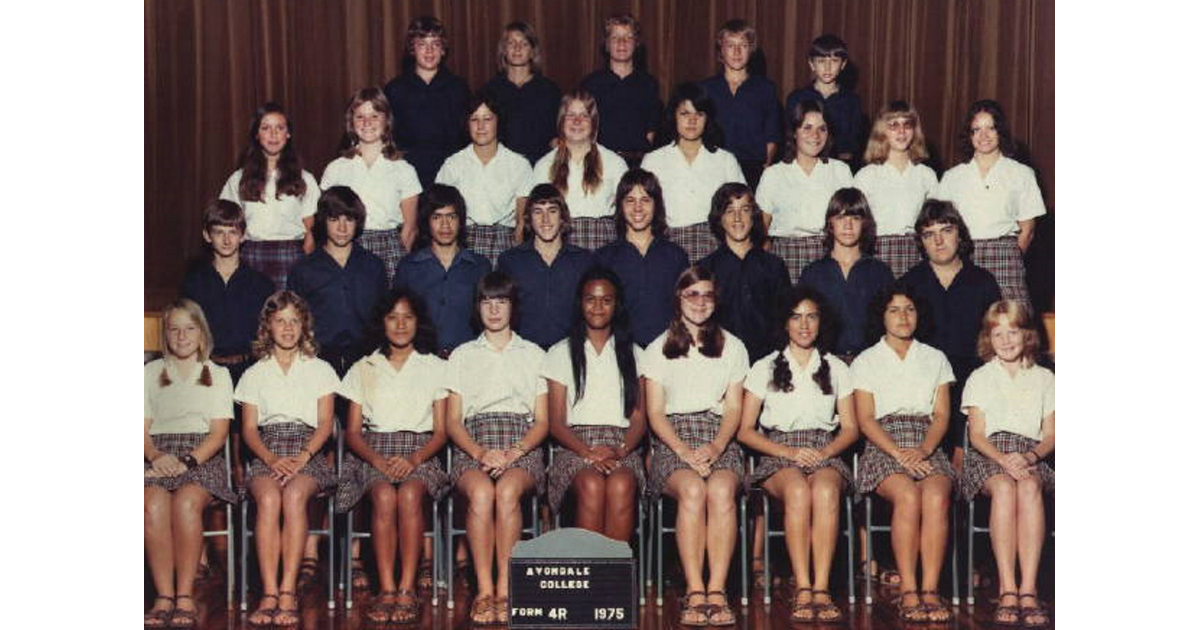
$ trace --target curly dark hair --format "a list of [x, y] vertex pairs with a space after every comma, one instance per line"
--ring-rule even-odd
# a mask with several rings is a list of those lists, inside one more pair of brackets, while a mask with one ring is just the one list
[[792, 381], [792, 374], [786, 353], [790, 343], [787, 328], [794, 309], [807, 300], [815, 304], [820, 317], [819, 327], [815, 342], [815, 350], [820, 357], [820, 366], [813, 375], [813, 379], [825, 396], [833, 393], [830, 372], [830, 366], [824, 355], [828, 350], [836, 336], [836, 325], [822, 295], [814, 289], [805, 285], [794, 285], [779, 299], [778, 306], [775, 346], [779, 351], [772, 365], [772, 376], [769, 386], [776, 391], [791, 392], [794, 388]]
[[975, 116], [980, 113], [987, 113], [992, 116], [996, 132], [999, 139], [999, 148], [1003, 156], [1010, 157], [1016, 154], [1016, 145], [1013, 139], [1009, 123], [1000, 105], [997, 101], [989, 99], [983, 99], [974, 102], [969, 108], [959, 133], [959, 148], [963, 163], [969, 163], [973, 159], [975, 150], [971, 140], [972, 135], [971, 129]]

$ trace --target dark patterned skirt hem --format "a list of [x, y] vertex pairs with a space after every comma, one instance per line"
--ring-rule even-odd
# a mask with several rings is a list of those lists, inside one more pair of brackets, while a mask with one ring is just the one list
[[783, 260], [788, 271], [791, 282], [795, 283], [799, 281], [802, 270], [809, 264], [825, 256], [824, 237], [816, 234], [816, 236], [794, 237], [785, 237], [777, 236], [771, 238], [771, 251]]
[[[224, 455], [220, 452], [194, 468], [174, 477], [144, 478], [144, 487], [153, 486], [163, 488], [168, 491], [173, 492], [189, 484], [199, 485], [215, 498], [231, 503], [237, 503], [239, 498], [230, 485], [227, 473]], [[156, 449], [178, 457], [190, 452], [207, 438], [208, 434], [159, 434], [150, 436]], [[145, 462], [144, 469], [148, 471], [151, 467], [149, 462]]]
[[383, 261], [389, 287], [398, 263], [407, 253], [400, 241], [400, 227], [390, 229], [370, 230], [364, 230], [359, 239], [360, 246], [379, 257]]
[[[964, 459], [963, 473], [959, 481], [959, 494], [965, 500], [973, 500], [984, 487], [988, 479], [996, 475], [1008, 475], [1001, 466], [975, 449], [969, 449]], [[1030, 451], [1038, 445], [1039, 441], [1022, 435], [1001, 431], [988, 436], [988, 440], [1002, 453], [1022, 453]], [[1044, 492], [1054, 493], [1054, 470], [1044, 461], [1040, 461], [1035, 467], [1035, 474], [1041, 480]]]
[[[784, 468], [797, 468], [807, 476], [822, 468], [832, 468], [844, 479], [844, 486], [853, 483], [853, 477], [850, 469], [839, 456], [823, 460], [816, 466], [804, 466], [784, 458], [768, 456], [761, 459], [753, 472], [748, 476], [747, 483], [752, 486], [760, 484]], [[819, 449], [829, 444], [834, 439], [831, 432], [820, 429], [811, 429], [787, 432], [772, 428], [765, 436], [774, 443], [791, 448], [806, 448]]]
[[1026, 307], [1032, 307], [1026, 281], [1026, 271], [1022, 253], [1019, 249], [1016, 236], [999, 237], [1001, 238], [975, 240], [972, 261], [978, 266], [992, 273], [998, 284], [1003, 298], [1016, 300], [1024, 303]]
[[[671, 414], [667, 417], [680, 440], [693, 449], [712, 442], [719, 430], [721, 417], [713, 411], [700, 411], [686, 414]], [[669, 477], [677, 470], [691, 468], [656, 436], [652, 440], [652, 453], [646, 491], [651, 501], [657, 501], [661, 494]], [[743, 451], [737, 442], [731, 441], [724, 451], [711, 466], [711, 470], [731, 470], [741, 481], [739, 488], [744, 484], [745, 472]]]
[[[475, 442], [486, 449], [507, 449], [523, 438], [530, 426], [529, 416], [516, 413], [500, 412], [489, 412], [472, 415], [463, 422], [468, 433]], [[541, 494], [545, 487], [545, 470], [544, 455], [541, 447], [535, 447], [516, 460], [510, 467], [523, 469], [533, 477], [537, 494]], [[481, 465], [457, 445], [453, 445], [450, 477], [452, 484], [456, 484], [466, 470], [480, 469]]]
[[512, 235], [514, 228], [501, 225], [473, 225], [467, 226], [467, 239], [468, 247], [476, 253], [488, 258], [494, 269], [497, 265], [500, 254], [513, 246]]
[[[866, 494], [875, 490], [882, 481], [892, 474], [903, 474], [916, 480], [899, 462], [868, 441], [860, 459], [855, 483], [858, 494]], [[905, 415], [895, 414], [884, 417], [878, 421], [899, 448], [916, 448], [922, 443], [929, 427], [930, 419], [925, 415]], [[941, 449], [937, 449], [927, 461], [932, 465], [934, 470], [929, 476], [944, 475], [954, 483], [956, 476], [947, 456]]]
[[571, 217], [571, 231], [568, 242], [584, 249], [594, 251], [616, 239], [615, 222], [611, 217]]
[[[296, 456], [308, 442], [315, 430], [310, 426], [297, 422], [285, 422], [259, 427], [260, 437], [265, 447], [278, 457]], [[299, 473], [312, 477], [317, 484], [319, 492], [326, 492], [337, 487], [337, 476], [322, 449], [306, 463]], [[272, 471], [263, 460], [256, 457], [251, 460], [246, 482], [248, 488], [252, 479], [262, 476], [270, 477]]]
[[920, 254], [914, 236], [909, 234], [878, 235], [876, 242], [876, 257], [888, 265], [897, 279], [902, 276], [909, 270], [921, 262]]
[[703, 222], [686, 226], [669, 228], [668, 233], [668, 239], [680, 246], [687, 253], [689, 265], [693, 265], [717, 249], [720, 244], [712, 234], [707, 222]]
[[[433, 501], [439, 500], [449, 490], [449, 477], [436, 457], [424, 461], [403, 479], [392, 479], [348, 450], [344, 456], [339, 476], [335, 505], [335, 510], [340, 513], [347, 512], [358, 504], [374, 484], [381, 481], [397, 487], [413, 480], [422, 482]], [[408, 456], [425, 446], [432, 437], [431, 433], [418, 433], [406, 431], [386, 432], [365, 431], [364, 438], [371, 450], [385, 457]]]
[[286, 290], [288, 273], [292, 266], [304, 256], [302, 239], [295, 240], [278, 240], [244, 241], [238, 255], [251, 268], [265, 275], [272, 280], [277, 291]]
[[[574, 452], [565, 448], [555, 448], [553, 461], [548, 472], [548, 499], [552, 511], [556, 513], [561, 510], [562, 503], [576, 475], [590, 466], [584, 459]], [[577, 425], [570, 427], [576, 436], [589, 446], [607, 446], [620, 447], [624, 445], [625, 428], [609, 425]], [[620, 466], [631, 470], [636, 478], [637, 490], [639, 494], [646, 485], [645, 471], [641, 449], [635, 449], [620, 460]]]

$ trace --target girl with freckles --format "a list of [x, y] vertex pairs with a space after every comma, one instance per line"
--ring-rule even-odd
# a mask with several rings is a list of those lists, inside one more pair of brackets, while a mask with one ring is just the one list
[[321, 451], [332, 433], [333, 396], [340, 383], [331, 365], [318, 358], [311, 315], [306, 302], [290, 290], [274, 293], [264, 304], [253, 350], [259, 360], [245, 372], [234, 393], [234, 399], [242, 404], [242, 433], [244, 444], [253, 453], [246, 482], [256, 505], [255, 541], [263, 591], [258, 607], [247, 620], [253, 626], [293, 626], [299, 623], [299, 599], [296, 591], [302, 553], [309, 526], [307, 509], [309, 501], [320, 491], [332, 489], [337, 483], [334, 471]]
[[[736, 621], [724, 590], [737, 534], [735, 499], [744, 480], [743, 451], [734, 439], [741, 421], [742, 382], [749, 366], [746, 349], [738, 338], [721, 329], [714, 316], [717, 292], [713, 273], [695, 265], [685, 270], [676, 283], [674, 294], [676, 313], [665, 332], [646, 348], [644, 369], [648, 415], [654, 434], [648, 489], [653, 501], [664, 493], [677, 501], [676, 540], [686, 583], [686, 593], [681, 604], [681, 624], [691, 626], [732, 626]], [[710, 573], [706, 582], [702, 573], [706, 556]]]

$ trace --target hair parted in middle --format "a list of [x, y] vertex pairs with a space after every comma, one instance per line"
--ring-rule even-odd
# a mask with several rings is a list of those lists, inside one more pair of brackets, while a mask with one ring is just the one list
[[[201, 337], [197, 354], [197, 361], [203, 366], [198, 380], [201, 385], [208, 387], [212, 385], [212, 378], [211, 373], [206, 363], [214, 346], [214, 338], [202, 308], [193, 300], [181, 297], [174, 300], [164, 308], [161, 315], [160, 336], [160, 344], [165, 357], [170, 353], [168, 325], [171, 315], [176, 311], [181, 311], [188, 315], [194, 325], [199, 329]], [[165, 361], [164, 366], [158, 378], [158, 387], [167, 387], [173, 382], [169, 379]]]
[[822, 163], [828, 163], [834, 141], [834, 134], [824, 110], [824, 105], [814, 100], [805, 99], [799, 102], [787, 112], [787, 132], [785, 136], [785, 144], [781, 162], [787, 164], [796, 160], [798, 156], [798, 148], [796, 144], [796, 132], [803, 125], [806, 115], [813, 112], [820, 114], [828, 132], [826, 142], [817, 158]]
[[819, 355], [820, 365], [812, 377], [824, 396], [833, 394], [829, 364], [825, 356], [832, 342], [836, 337], [836, 323], [822, 296], [817, 290], [802, 284], [798, 284], [789, 288], [777, 303], [779, 308], [776, 319], [775, 347], [779, 351], [772, 364], [772, 376], [768, 386], [774, 391], [791, 392], [794, 388], [792, 381], [793, 376], [787, 356], [790, 340], [788, 333], [788, 326], [794, 310], [804, 301], [810, 301], [816, 306], [819, 317], [818, 330], [813, 351]]
[[[715, 274], [708, 268], [693, 264], [682, 272], [674, 287], [674, 300], [675, 314], [668, 324], [667, 335], [662, 350], [666, 359], [673, 359], [685, 356], [694, 343], [683, 321], [682, 306], [684, 292], [690, 287], [702, 281], [712, 282], [714, 294], [719, 290]], [[722, 355], [725, 338], [716, 316], [715, 307], [712, 315], [699, 327], [699, 351], [702, 355], [716, 359]]]
[[751, 209], [752, 223], [749, 237], [753, 246], [760, 249], [765, 243], [767, 238], [767, 230], [763, 211], [756, 200], [753, 191], [745, 184], [738, 182], [727, 182], [719, 187], [713, 195], [708, 218], [708, 226], [710, 231], [719, 243], [724, 244], [726, 235], [722, 220], [724, 213], [736, 200], [746, 197]]
[[568, 186], [571, 157], [565, 135], [565, 127], [570, 106], [574, 101], [582, 103], [591, 122], [590, 147], [583, 160], [583, 170], [582, 186], [584, 195], [590, 195], [598, 190], [603, 180], [603, 165], [596, 140], [600, 123], [598, 106], [593, 96], [585, 90], [579, 89], [566, 94], [561, 99], [557, 117], [558, 143], [554, 159], [550, 167], [550, 179], [552, 184], [566, 195], [568, 191]]
[[388, 316], [398, 303], [405, 301], [417, 320], [417, 329], [413, 341], [413, 348], [420, 354], [435, 354], [438, 350], [436, 329], [423, 300], [419, 295], [406, 287], [391, 290], [382, 296], [375, 306], [367, 330], [367, 348], [376, 348], [385, 357], [390, 356], [391, 346], [385, 332], [385, 323]]
[[584, 348], [587, 341], [587, 325], [582, 316], [584, 292], [589, 284], [599, 281], [607, 282], [613, 286], [615, 293], [614, 311], [610, 326], [612, 343], [615, 351], [622, 389], [623, 414], [628, 417], [633, 413], [640, 391], [628, 313], [625, 303], [624, 292], [620, 279], [615, 273], [604, 267], [597, 266], [590, 269], [581, 278], [576, 289], [577, 307], [567, 338], [575, 390], [575, 403], [580, 402], [586, 389], [587, 355]]
[[874, 256], [877, 234], [877, 225], [865, 195], [857, 188], [849, 187], [839, 189], [831, 197], [825, 215], [823, 245], [826, 253], [832, 252], [835, 242], [833, 231], [833, 219], [839, 216], [856, 216], [862, 218], [862, 230], [858, 246], [861, 254], [865, 256]]
[[711, 153], [724, 146], [724, 136], [717, 119], [716, 104], [704, 88], [695, 82], [686, 82], [680, 84], [674, 89], [666, 106], [663, 111], [659, 130], [655, 137], [655, 147], [673, 145], [678, 139], [678, 131], [676, 117], [677, 111], [685, 102], [690, 102], [697, 112], [705, 116], [705, 126], [701, 141], [705, 149]]
[[460, 248], [467, 248], [467, 219], [466, 202], [457, 188], [448, 185], [435, 183], [423, 191], [418, 198], [418, 234], [414, 249], [418, 250], [430, 246], [432, 242], [432, 234], [431, 221], [436, 210], [446, 207], [452, 207], [458, 218], [458, 226], [457, 243]]
[[668, 230], [662, 187], [654, 174], [639, 167], [627, 170], [618, 183], [614, 199], [614, 212], [615, 232], [618, 240], [626, 239], [627, 225], [623, 210], [623, 200], [636, 187], [641, 187], [652, 200], [653, 204], [653, 211], [650, 228], [652, 235], [656, 238], [664, 237]]
[[354, 118], [356, 110], [364, 104], [370, 104], [372, 108], [384, 118], [384, 127], [381, 135], [382, 149], [382, 155], [387, 159], [393, 161], [401, 159], [403, 154], [394, 144], [393, 135], [394, 118], [391, 106], [386, 96], [380, 88], [372, 86], [363, 88], [354, 93], [348, 101], [345, 111], [345, 128], [338, 148], [340, 156], [351, 159], [360, 154], [359, 144], [360, 140], [354, 128]]
[[1008, 157], [1015, 156], [1017, 149], [1007, 118], [998, 102], [990, 99], [983, 99], [974, 102], [970, 107], [959, 133], [959, 149], [963, 163], [969, 163], [974, 157], [974, 148], [971, 130], [974, 119], [979, 113], [986, 113], [992, 116], [999, 143], [999, 148], [1002, 155]]
[[913, 164], [923, 163], [929, 156], [926, 141], [918, 111], [905, 100], [893, 100], [882, 108], [874, 121], [864, 154], [863, 161], [870, 164], [884, 164], [890, 153], [890, 147], [887, 140], [887, 126], [894, 121], [910, 121], [913, 127], [913, 137], [908, 149], [909, 158]]
[[545, 183], [536, 186], [531, 190], [523, 210], [524, 221], [523, 238], [527, 239], [533, 237], [533, 228], [532, 213], [535, 205], [542, 204], [554, 205], [558, 208], [562, 223], [562, 227], [560, 233], [564, 241], [571, 232], [571, 217], [568, 205], [562, 193], [551, 184]]
[[275, 198], [280, 199], [284, 196], [303, 197], [308, 191], [303, 176], [303, 164], [295, 147], [294, 136], [295, 127], [282, 106], [275, 102], [268, 101], [255, 110], [249, 129], [247, 145], [242, 154], [239, 165], [242, 173], [238, 189], [238, 198], [244, 202], [265, 201], [264, 196], [268, 176], [267, 167], [268, 160], [258, 139], [259, 128], [266, 115], [276, 114], [284, 118], [289, 136], [278, 157], [276, 167], [277, 173]]
[[538, 36], [535, 29], [530, 23], [523, 21], [514, 21], [509, 23], [504, 27], [497, 45], [497, 71], [504, 74], [508, 68], [506, 54], [508, 35], [513, 32], [521, 35], [529, 45], [531, 51], [530, 68], [533, 74], [541, 73], [542, 53]]
[[301, 335], [297, 347], [301, 354], [310, 358], [317, 355], [319, 348], [315, 339], [313, 318], [307, 302], [293, 291], [283, 290], [273, 294], [265, 301], [260, 314], [256, 337], [252, 342], [252, 354], [259, 360], [269, 359], [275, 347], [270, 330], [271, 319], [278, 313], [292, 306], [301, 320]]

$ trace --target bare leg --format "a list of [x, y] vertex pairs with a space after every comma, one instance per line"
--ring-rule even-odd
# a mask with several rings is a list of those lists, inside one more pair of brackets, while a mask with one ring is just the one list
[[784, 508], [783, 522], [787, 549], [798, 589], [811, 588], [809, 565], [810, 529], [812, 502], [811, 490], [801, 470], [793, 467], [787, 467], [774, 474], [763, 483], [763, 487], [772, 497], [782, 501]]
[[299, 601], [296, 592], [300, 565], [309, 529], [308, 508], [311, 500], [318, 490], [317, 481], [305, 474], [297, 474], [282, 489], [283, 528], [281, 540], [282, 574], [280, 585], [279, 611], [275, 616], [275, 625], [287, 625], [293, 619], [298, 619]]
[[828, 590], [830, 573], [839, 533], [838, 529], [843, 478], [836, 470], [827, 467], [815, 471], [808, 479], [812, 493], [812, 545], [813, 585], [815, 590]]
[[677, 500], [676, 533], [676, 541], [686, 584], [686, 593], [706, 590], [702, 574], [707, 534], [706, 518], [707, 510], [706, 500], [707, 490], [705, 482], [695, 471], [688, 469], [680, 469], [675, 471], [667, 478], [663, 492]]
[[[891, 540], [898, 571], [901, 577], [900, 589], [902, 593], [917, 592], [916, 566], [918, 549], [920, 540], [921, 494], [913, 480], [904, 474], [896, 473], [885, 478], [876, 489], [876, 493], [892, 504], [893, 512], [891, 527]], [[912, 595], [902, 595], [904, 605], [916, 605], [920, 599]]]
[[572, 481], [571, 487], [575, 494], [576, 527], [599, 533], [604, 533], [604, 527], [606, 507], [605, 478], [601, 473], [593, 468], [589, 468], [579, 471]]
[[421, 557], [425, 528], [424, 502], [428, 494], [425, 484], [421, 481], [413, 479], [403, 483], [397, 490], [397, 515], [400, 525], [399, 539], [401, 554], [400, 588], [411, 590], [415, 590], [416, 576]]
[[991, 496], [991, 504], [989, 524], [991, 542], [996, 562], [1000, 593], [1017, 592], [1016, 575], [1015, 569], [1017, 544], [1016, 537], [1017, 501], [1016, 482], [1006, 474], [997, 474], [989, 478], [984, 484], [984, 492]]
[[[1021, 572], [1020, 594], [1037, 594], [1037, 575], [1045, 533], [1045, 520], [1042, 484], [1039, 478], [1033, 477], [1017, 483], [1017, 549]], [[1027, 598], [1023, 603], [1031, 603]]]
[[[173, 598], [175, 594], [174, 573], [174, 546], [172, 540], [172, 502], [171, 493], [163, 488], [155, 486], [145, 486], [144, 493], [145, 545], [147, 558], [156, 594], [163, 597]], [[171, 604], [168, 600], [155, 600], [151, 610], [171, 610]]]
[[208, 491], [196, 484], [188, 484], [174, 492], [172, 498], [172, 521], [174, 552], [176, 563], [176, 608], [195, 611], [196, 607], [191, 597], [193, 593], [193, 584], [203, 543], [203, 530], [202, 517], [203, 511], [212, 498]]
[[604, 534], [610, 538], [625, 541], [629, 541], [636, 527], [634, 522], [636, 513], [635, 505], [636, 499], [637, 481], [633, 471], [627, 468], [620, 468], [608, 476], [605, 486], [605, 511]]
[[[949, 507], [953, 488], [951, 479], [942, 475], [934, 475], [917, 482], [921, 500], [921, 518], [920, 551], [922, 570], [922, 591], [926, 592], [922, 599], [926, 604], [941, 607], [942, 605], [937, 594], [941, 571], [944, 561], [949, 525]], [[938, 622], [948, 620], [950, 614], [948, 610], [943, 611], [931, 609], [929, 613], [931, 622]]]
[[495, 544], [494, 520], [495, 488], [491, 479], [484, 473], [477, 469], [465, 471], [457, 482], [457, 487], [467, 499], [466, 534], [476, 574], [478, 589], [477, 597], [491, 597], [494, 593], [494, 584], [492, 572]]
[[741, 479], [730, 470], [717, 470], [707, 479], [707, 544], [709, 573], [707, 602], [710, 606], [710, 619], [713, 625], [720, 625], [733, 617], [732, 611], [728, 609], [728, 597], [724, 592], [736, 541], [738, 524], [737, 519], [736, 499]]
[[505, 471], [496, 482], [495, 495], [496, 532], [495, 536], [496, 554], [498, 568], [497, 575], [496, 594], [498, 599], [508, 598], [508, 589], [509, 561], [513, 548], [520, 537], [523, 521], [520, 502], [522, 497], [534, 489], [534, 478], [526, 471], [519, 468], [512, 468]]
[[[251, 479], [249, 488], [254, 499], [256, 511], [255, 542], [264, 597], [259, 601], [259, 606], [251, 616], [250, 620], [260, 620], [265, 613], [268, 623], [271, 617], [268, 611], [278, 603], [276, 599], [279, 591], [278, 577], [281, 549], [280, 517], [282, 509], [282, 500], [281, 489], [277, 481], [265, 476], [259, 476]], [[251, 623], [263, 623], [260, 621], [251, 621]]]
[[370, 486], [370, 491], [372, 506], [372, 541], [380, 584], [380, 593], [389, 593], [396, 590], [394, 567], [397, 545], [397, 492], [388, 482], [380, 480]]

